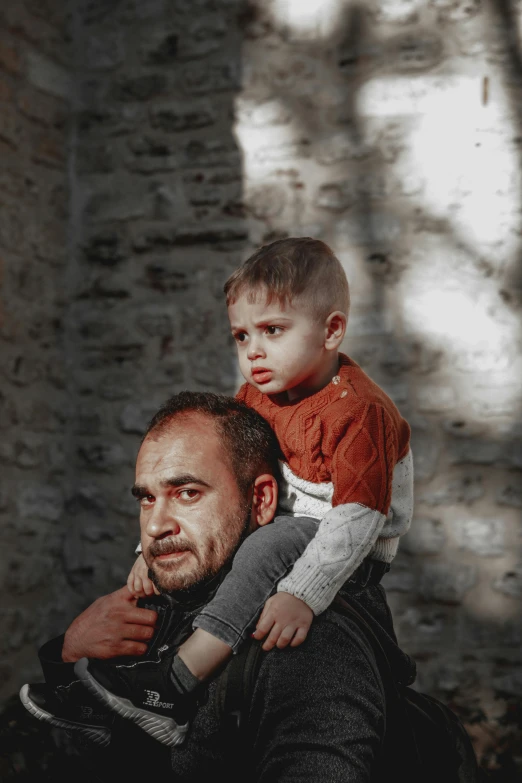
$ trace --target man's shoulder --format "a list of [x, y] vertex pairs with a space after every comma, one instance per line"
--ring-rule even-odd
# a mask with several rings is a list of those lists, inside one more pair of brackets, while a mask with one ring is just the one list
[[305, 682], [312, 682], [319, 674], [325, 683], [330, 674], [336, 685], [338, 678], [357, 668], [357, 662], [364, 667], [368, 664], [373, 669], [373, 653], [367, 638], [355, 621], [329, 609], [314, 619], [306, 641], [298, 647], [281, 650], [276, 649], [262, 655], [259, 671], [260, 681], [279, 681], [286, 684], [289, 689]]

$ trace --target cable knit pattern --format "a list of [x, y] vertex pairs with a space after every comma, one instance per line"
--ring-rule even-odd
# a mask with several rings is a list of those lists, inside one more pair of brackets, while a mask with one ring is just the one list
[[280, 395], [267, 396], [248, 384], [242, 385], [237, 397], [256, 410], [271, 424], [278, 438], [285, 461], [282, 466], [283, 482], [280, 495], [280, 509], [295, 516], [314, 516], [321, 520], [318, 532], [292, 570], [278, 585], [278, 590], [292, 593], [306, 602], [317, 614], [327, 608], [338, 590], [368, 555], [385, 562], [391, 562], [396, 553], [399, 539], [410, 527], [413, 504], [413, 474], [411, 452], [409, 446], [410, 429], [389, 397], [350, 358], [340, 354], [341, 363], [337, 384], [333, 381], [312, 396], [292, 403]]

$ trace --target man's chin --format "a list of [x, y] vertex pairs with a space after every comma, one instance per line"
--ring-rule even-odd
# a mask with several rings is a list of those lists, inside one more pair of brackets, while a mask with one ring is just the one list
[[176, 592], [190, 590], [204, 581], [201, 576], [193, 571], [189, 572], [173, 567], [159, 566], [155, 565], [149, 572], [149, 576], [156, 587], [161, 593], [168, 594]]

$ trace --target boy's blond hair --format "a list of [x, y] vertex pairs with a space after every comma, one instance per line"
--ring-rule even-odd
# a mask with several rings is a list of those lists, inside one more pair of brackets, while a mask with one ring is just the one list
[[276, 299], [283, 304], [292, 303], [298, 300], [306, 303], [317, 320], [322, 321], [332, 312], [338, 310], [348, 315], [350, 302], [349, 285], [342, 265], [329, 246], [319, 240], [308, 237], [292, 237], [273, 242], [260, 248], [241, 265], [229, 278], [224, 287], [227, 306], [235, 302], [240, 295], [247, 292], [249, 299], [254, 301], [259, 293], [266, 292], [267, 304]]

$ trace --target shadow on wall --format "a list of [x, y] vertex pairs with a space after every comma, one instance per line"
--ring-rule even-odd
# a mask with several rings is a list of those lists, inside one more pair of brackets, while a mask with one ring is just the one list
[[269, 8], [252, 2], [245, 35], [243, 91], [238, 104], [237, 131], [245, 155], [245, 193], [251, 237], [259, 244], [288, 234], [319, 235], [332, 245], [345, 263], [354, 295], [346, 349], [389, 392], [412, 425], [417, 497], [415, 522], [386, 581], [401, 642], [419, 660], [419, 687], [443, 696], [472, 723], [477, 749], [485, 764], [501, 778], [518, 774], [520, 703], [522, 561], [520, 553], [520, 401], [519, 397], [520, 283], [520, 59], [513, 4], [505, 2], [478, 3], [386, 4], [326, 3], [307, 31], [304, 8], [276, 2]]

